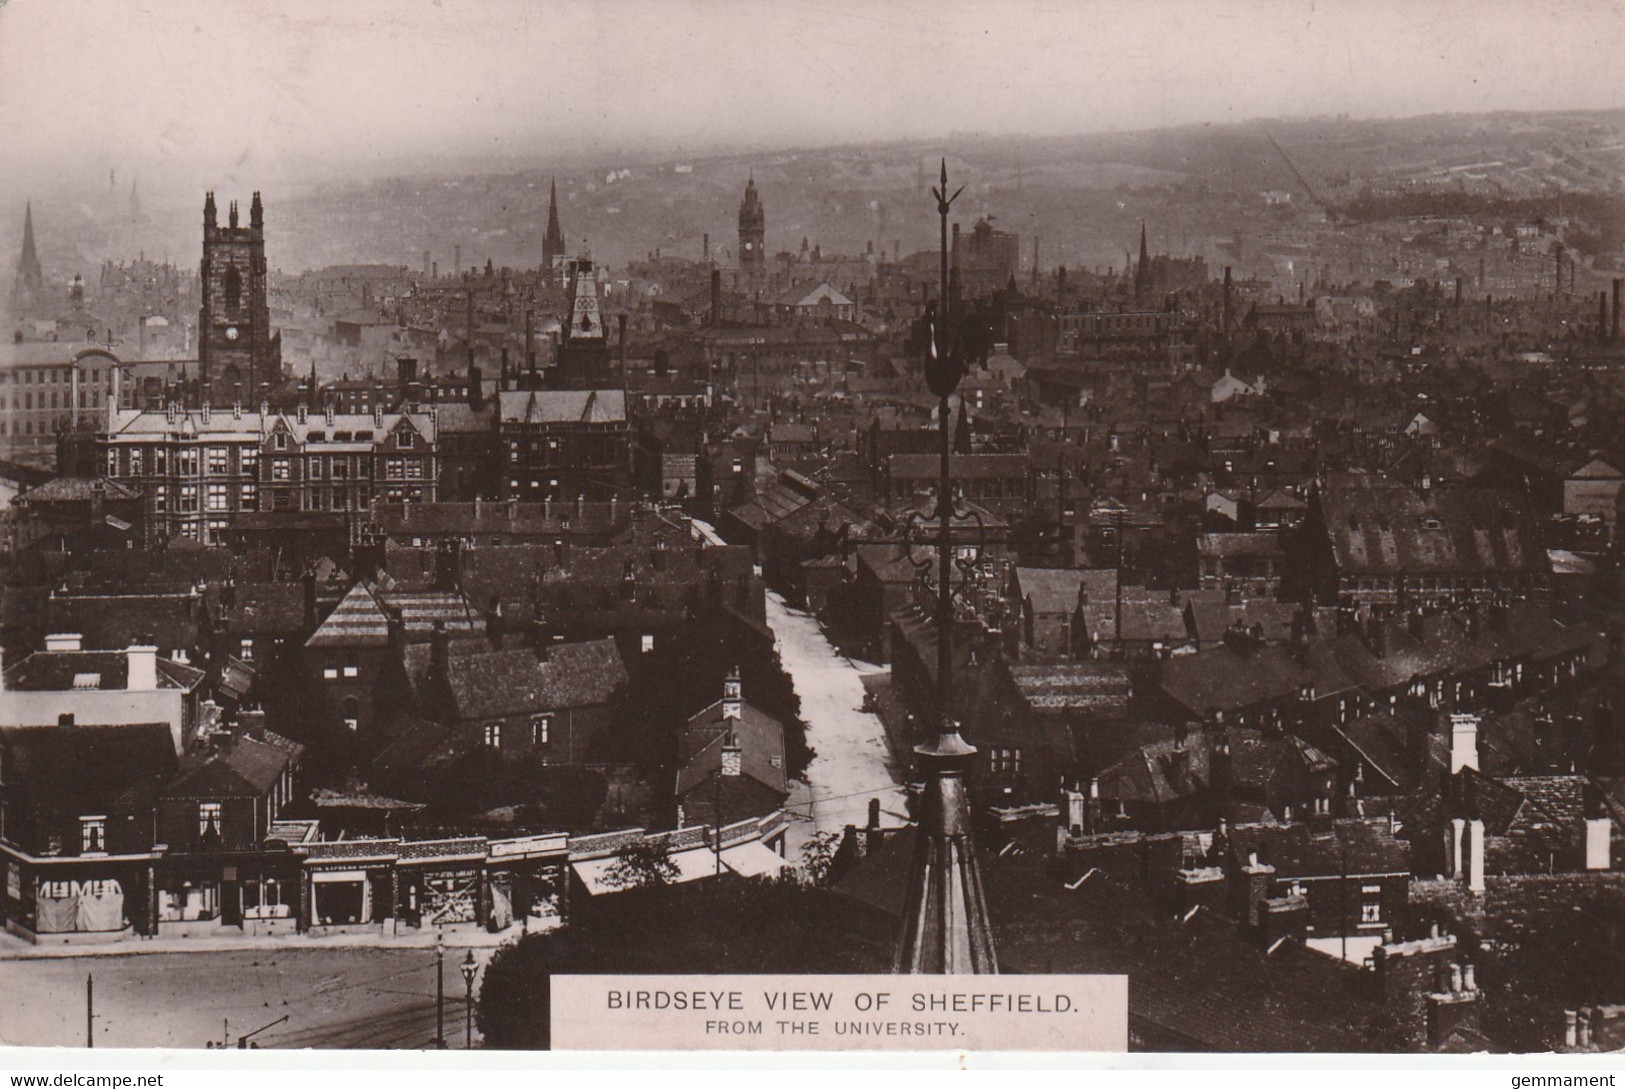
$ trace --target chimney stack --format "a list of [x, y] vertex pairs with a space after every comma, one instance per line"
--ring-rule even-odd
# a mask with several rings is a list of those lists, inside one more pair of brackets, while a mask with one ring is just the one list
[[431, 636], [431, 668], [435, 677], [442, 678], [447, 677], [449, 666], [449, 636], [443, 620], [435, 620]]
[[[127, 662], [127, 691], [136, 692], [156, 691], [157, 687], [157, 676], [156, 665], [158, 648], [148, 642], [131, 643], [126, 652]], [[137, 640], [149, 640], [149, 636], [137, 636]]]
[[1585, 819], [1585, 868], [1589, 871], [1611, 870], [1611, 844], [1612, 822], [1606, 815], [1598, 817], [1589, 817]]
[[1482, 894], [1485, 890], [1485, 827], [1482, 819], [1475, 818], [1467, 822], [1467, 878], [1470, 891]]
[[1615, 277], [1612, 282], [1612, 310], [1610, 326], [1610, 341], [1618, 342], [1620, 335], [1620, 314], [1622, 291], [1625, 287], [1625, 279]]
[[724, 720], [737, 721], [742, 715], [742, 684], [739, 671], [736, 667], [731, 669], [724, 683], [724, 691], [722, 703], [722, 715]]
[[1479, 717], [1472, 714], [1457, 713], [1450, 716], [1451, 728], [1451, 755], [1450, 771], [1453, 776], [1468, 768], [1477, 771], [1479, 767], [1478, 740]]
[[710, 280], [710, 310], [708, 324], [713, 327], [719, 327], [722, 322], [721, 312], [722, 300], [722, 274], [720, 269], [712, 269]]
[[46, 652], [68, 652], [81, 650], [82, 636], [77, 633], [59, 633], [46, 635]]

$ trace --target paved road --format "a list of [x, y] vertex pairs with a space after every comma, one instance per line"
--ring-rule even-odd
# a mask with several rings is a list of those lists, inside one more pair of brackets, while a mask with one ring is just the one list
[[[238, 1036], [286, 1015], [289, 1020], [253, 1038], [264, 1048], [422, 1048], [430, 1046], [436, 1032], [435, 969], [432, 950], [341, 948], [84, 957], [0, 962], [0, 993], [13, 1000], [0, 1003], [0, 1044], [83, 1047], [85, 1036], [85, 983], [87, 972], [94, 975], [96, 1047], [200, 1048], [229, 1032], [228, 1045], [235, 1048]], [[445, 962], [446, 1034], [449, 1047], [464, 1047], [464, 982], [457, 966], [465, 951], [448, 949]], [[491, 950], [474, 951], [482, 969]]]
[[780, 657], [800, 696], [802, 717], [808, 723], [808, 742], [816, 753], [806, 773], [807, 784], [794, 784], [788, 808], [810, 820], [793, 820], [787, 846], [791, 858], [799, 858], [799, 847], [817, 831], [840, 831], [846, 824], [864, 825], [870, 797], [881, 799], [883, 826], [898, 826], [905, 811], [904, 795], [888, 767], [889, 756], [883, 727], [876, 716], [863, 710], [862, 670], [840, 654], [824, 636], [815, 619], [805, 612], [788, 607], [779, 594], [767, 593], [767, 621], [777, 638]]

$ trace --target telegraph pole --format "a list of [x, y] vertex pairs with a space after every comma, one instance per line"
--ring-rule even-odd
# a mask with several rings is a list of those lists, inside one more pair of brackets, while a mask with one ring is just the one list
[[86, 986], [86, 1048], [94, 1048], [93, 1028], [94, 1024], [94, 1005], [93, 1001], [94, 993], [93, 974], [87, 973]]

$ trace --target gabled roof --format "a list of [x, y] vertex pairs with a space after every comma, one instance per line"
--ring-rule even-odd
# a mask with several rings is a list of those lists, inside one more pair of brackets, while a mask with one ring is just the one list
[[421, 640], [432, 630], [436, 622], [443, 623], [448, 632], [479, 632], [484, 630], [484, 618], [461, 593], [449, 591], [396, 592], [377, 591], [364, 580], [354, 584], [306, 643], [306, 647], [341, 646], [385, 646], [388, 641], [388, 609], [400, 611], [408, 640]]
[[140, 492], [117, 481], [104, 478], [74, 477], [56, 477], [22, 494], [18, 498], [30, 503], [65, 502], [84, 502], [92, 500], [99, 494], [104, 500], [117, 501], [140, 498]]
[[280, 737], [278, 745], [246, 734], [231, 734], [212, 739], [208, 746], [183, 756], [178, 772], [162, 792], [165, 797], [263, 797], [270, 793], [284, 773], [298, 760], [304, 747]]
[[[80, 690], [122, 691], [128, 688], [128, 654], [124, 651], [38, 651], [5, 670], [5, 688], [12, 691], [63, 692]], [[203, 680], [204, 672], [160, 657], [157, 661], [157, 685], [160, 690], [190, 690]]]
[[731, 732], [739, 741], [742, 773], [781, 794], [788, 795], [789, 789], [785, 761], [784, 730], [778, 721], [746, 703], [742, 705], [740, 718], [730, 722], [722, 719], [720, 701], [690, 717], [685, 728], [686, 737], [701, 744], [685, 761], [678, 773], [676, 790], [679, 795], [685, 794], [721, 771], [723, 752]]

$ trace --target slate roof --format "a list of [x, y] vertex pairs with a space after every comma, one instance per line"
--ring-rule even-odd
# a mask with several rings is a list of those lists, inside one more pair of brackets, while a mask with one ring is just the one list
[[1079, 602], [1079, 590], [1082, 585], [1090, 602], [1115, 601], [1116, 585], [1116, 569], [1057, 569], [1026, 567], [1017, 567], [1016, 573], [1021, 593], [1032, 600], [1033, 609], [1036, 614], [1071, 614]]
[[1127, 713], [1132, 686], [1128, 672], [1121, 664], [1099, 661], [1080, 661], [1049, 664], [1008, 664], [1007, 668], [1012, 682], [1021, 698], [1033, 709], [1043, 711], [1081, 711], [1099, 715], [1121, 716]]
[[39, 809], [88, 814], [128, 812], [152, 806], [160, 785], [177, 765], [169, 724], [154, 723], [117, 726], [25, 729], [0, 732], [0, 745], [6, 753], [6, 781], [13, 794], [13, 802]]
[[[458, 718], [471, 720], [606, 704], [629, 677], [614, 640], [605, 638], [586, 642], [550, 644], [545, 659], [529, 648], [494, 649], [482, 640], [457, 640], [448, 645], [447, 677]], [[414, 679], [426, 676], [432, 662], [432, 648], [421, 643], [408, 647], [406, 663], [408, 675]]]
[[57, 477], [29, 490], [18, 497], [28, 503], [67, 502], [90, 502], [99, 493], [104, 500], [112, 501], [136, 499], [140, 497], [140, 491], [114, 480], [103, 478], [71, 477]]
[[1197, 535], [1197, 548], [1199, 556], [1224, 558], [1261, 557], [1276, 559], [1284, 559], [1284, 551], [1279, 535], [1272, 531], [1268, 532], [1204, 533]]
[[1539, 545], [1538, 526], [1528, 509], [1508, 493], [1469, 487], [1435, 487], [1423, 495], [1405, 486], [1361, 473], [1332, 473], [1321, 496], [1321, 506], [1336, 565], [1343, 575], [1538, 573], [1550, 571], [1546, 555]]
[[1239, 825], [1228, 830], [1228, 846], [1233, 863], [1245, 863], [1251, 853], [1257, 852], [1260, 862], [1274, 867], [1278, 878], [1319, 877], [1346, 875], [1410, 874], [1410, 844], [1393, 836], [1388, 820], [1337, 820], [1327, 829], [1300, 823], [1267, 826]]
[[623, 423], [628, 419], [624, 390], [556, 390], [504, 391], [497, 394], [501, 422], [529, 424], [572, 423]]
[[[107, 690], [126, 690], [128, 685], [128, 657], [124, 651], [38, 651], [5, 670], [5, 688], [12, 691], [65, 692], [80, 688]], [[157, 688], [188, 690], [195, 688], [205, 675], [202, 671], [167, 659], [157, 658]]]
[[185, 754], [173, 779], [162, 791], [165, 797], [179, 798], [240, 797], [263, 797], [270, 793], [280, 778], [300, 757], [304, 747], [285, 739], [280, 739], [284, 744], [273, 744], [246, 734], [230, 734], [212, 739], [207, 747]]
[[463, 595], [455, 592], [433, 591], [407, 592], [376, 591], [364, 581], [357, 581], [307, 641], [305, 647], [348, 646], [385, 646], [388, 642], [388, 616], [386, 606], [401, 613], [408, 640], [420, 640], [428, 636], [437, 621], [444, 623], [448, 632], [479, 632], [484, 630], [484, 618]]

